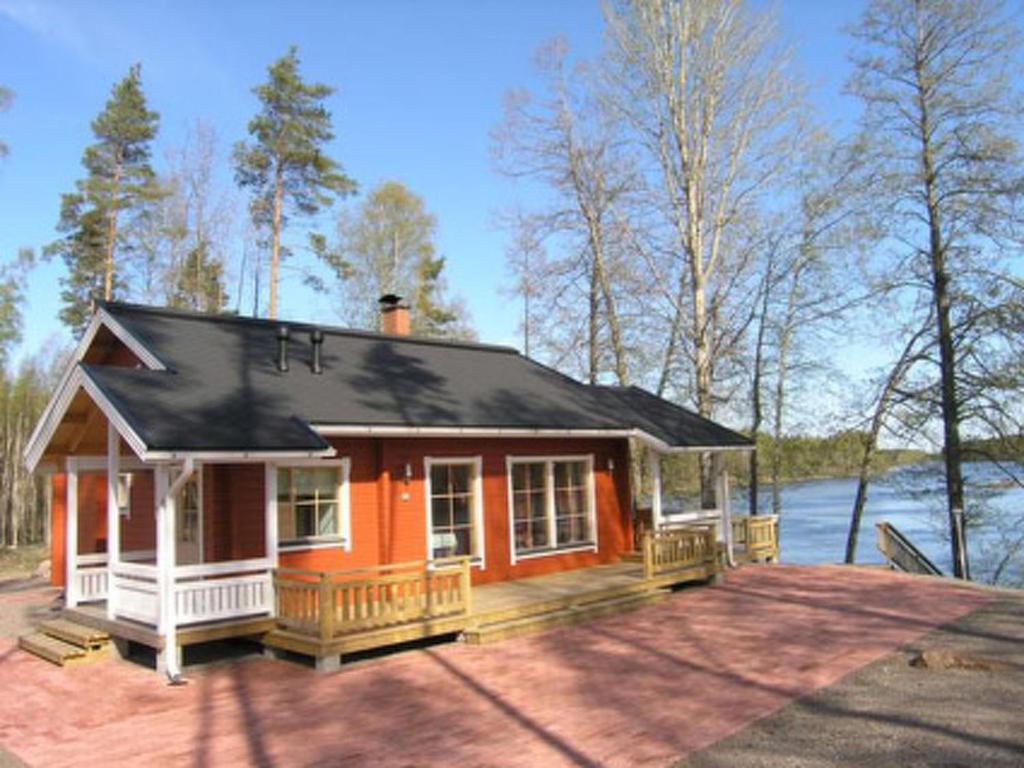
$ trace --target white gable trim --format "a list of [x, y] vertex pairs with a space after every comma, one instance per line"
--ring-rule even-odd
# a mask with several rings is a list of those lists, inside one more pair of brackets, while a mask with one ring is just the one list
[[[105, 326], [137, 356], [142, 363], [152, 370], [167, 371], [167, 366], [103, 308], [99, 308], [94, 314], [65, 369], [52, 397], [41, 415], [29, 440], [23, 456], [26, 464], [30, 470], [34, 469], [68, 406], [78, 387], [68, 388], [70, 380], [77, 372], [81, 374], [78, 364], [84, 357], [101, 327]], [[57, 410], [60, 414], [54, 424], [50, 425]], [[60, 405], [62, 398], [66, 398], [66, 402]], [[46, 439], [42, 440], [45, 431]]]
[[26, 447], [24, 455], [25, 464], [30, 471], [34, 470], [54, 435], [68, 408], [79, 389], [83, 389], [115, 427], [139, 458], [145, 459], [147, 448], [145, 443], [112, 404], [102, 391], [83, 370], [76, 361], [61, 383], [47, 407]]

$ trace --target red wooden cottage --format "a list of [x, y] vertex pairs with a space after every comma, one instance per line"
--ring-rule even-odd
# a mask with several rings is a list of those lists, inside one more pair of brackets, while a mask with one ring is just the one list
[[[629, 446], [645, 446], [653, 458], [669, 452], [750, 450], [749, 439], [639, 389], [584, 385], [504, 347], [410, 337], [407, 308], [386, 296], [381, 334], [278, 321], [195, 314], [119, 303], [100, 304], [31, 440], [25, 461], [53, 472], [53, 582], [65, 587], [65, 605], [119, 637], [158, 648], [159, 665], [177, 674], [181, 644], [236, 634], [261, 635], [269, 644], [318, 656], [326, 667], [343, 651], [466, 627], [472, 614], [470, 592], [489, 584], [617, 563], [634, 548]], [[717, 538], [729, 543], [727, 485], [719, 462], [719, 504], [704, 515], [720, 521]], [[669, 555], [652, 551], [644, 572], [650, 578]], [[653, 496], [653, 528], [662, 524], [659, 480]]]

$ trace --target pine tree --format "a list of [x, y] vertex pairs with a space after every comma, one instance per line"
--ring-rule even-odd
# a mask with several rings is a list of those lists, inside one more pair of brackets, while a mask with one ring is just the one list
[[64, 236], [48, 246], [45, 252], [48, 256], [61, 255], [69, 273], [63, 281], [61, 321], [79, 331], [88, 319], [93, 298], [98, 295], [109, 301], [124, 289], [124, 281], [119, 274], [121, 257], [132, 248], [130, 224], [163, 194], [150, 163], [150, 143], [157, 134], [159, 114], [148, 109], [141, 85], [141, 67], [136, 63], [114, 87], [103, 111], [92, 121], [91, 128], [97, 141], [85, 150], [82, 161], [88, 175], [76, 183], [76, 193], [64, 195], [57, 229]]
[[355, 191], [355, 183], [343, 171], [339, 163], [324, 153], [324, 148], [334, 137], [330, 113], [323, 103], [334, 91], [332, 87], [319, 83], [306, 83], [300, 75], [297, 48], [293, 45], [286, 54], [268, 68], [268, 81], [252, 89], [262, 104], [261, 111], [247, 124], [252, 143], [238, 142], [234, 155], [236, 182], [251, 191], [250, 211], [256, 225], [269, 228], [271, 249], [268, 315], [276, 318], [279, 267], [283, 252], [281, 236], [288, 219], [288, 210], [308, 217], [333, 203], [335, 196], [344, 196]]

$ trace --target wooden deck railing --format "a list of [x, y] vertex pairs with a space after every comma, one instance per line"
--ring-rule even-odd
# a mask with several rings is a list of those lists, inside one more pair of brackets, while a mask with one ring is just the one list
[[736, 558], [743, 561], [764, 561], [777, 562], [779, 557], [778, 528], [778, 515], [758, 515], [756, 516], [733, 516], [732, 521], [733, 547]]
[[710, 577], [716, 570], [717, 554], [716, 532], [713, 526], [699, 526], [695, 525], [644, 533], [643, 552], [644, 576], [649, 579], [677, 571], [696, 569], [704, 569]]
[[470, 562], [467, 557], [441, 563], [414, 562], [329, 572], [282, 568], [275, 571], [275, 579], [278, 623], [285, 629], [318, 638], [324, 642], [343, 636], [471, 614]]

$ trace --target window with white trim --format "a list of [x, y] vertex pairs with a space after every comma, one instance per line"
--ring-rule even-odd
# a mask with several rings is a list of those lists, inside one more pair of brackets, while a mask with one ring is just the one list
[[482, 494], [480, 486], [481, 462], [479, 458], [427, 458], [425, 462], [427, 489], [428, 556], [430, 560], [458, 557], [471, 557], [475, 563], [482, 564]]
[[513, 528], [513, 558], [519, 558], [559, 552], [565, 550], [596, 546], [596, 530], [592, 456], [509, 458], [510, 517]]
[[119, 514], [122, 518], [131, 519], [131, 492], [133, 480], [133, 473], [119, 473], [116, 488], [116, 498]]
[[348, 497], [348, 462], [332, 462], [278, 465], [276, 482], [277, 488], [276, 495], [279, 545], [283, 547], [321, 544], [342, 543], [347, 533]]

